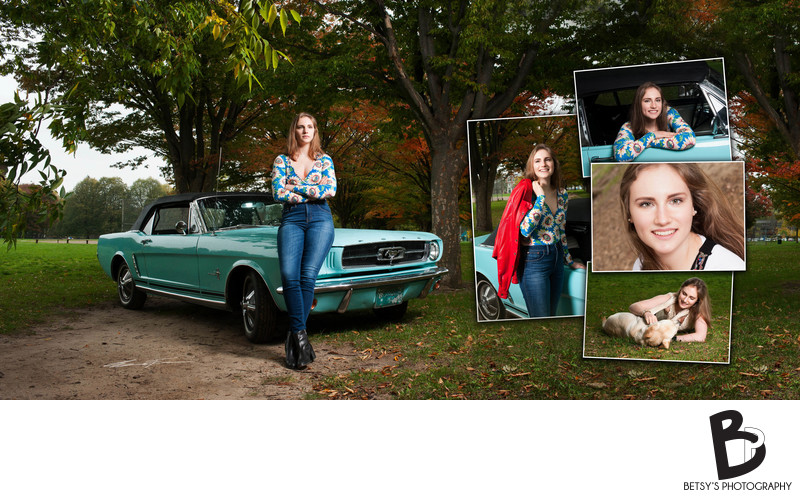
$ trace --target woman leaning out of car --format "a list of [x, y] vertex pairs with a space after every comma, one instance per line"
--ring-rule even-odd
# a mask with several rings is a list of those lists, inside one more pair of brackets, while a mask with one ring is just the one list
[[283, 212], [277, 239], [283, 294], [288, 312], [290, 329], [286, 341], [286, 363], [289, 368], [300, 369], [314, 361], [315, 355], [306, 331], [306, 322], [311, 310], [317, 276], [333, 242], [334, 230], [331, 212], [326, 200], [335, 195], [337, 185], [332, 158], [322, 151], [316, 120], [311, 114], [301, 113], [294, 118], [289, 131], [286, 154], [279, 155], [274, 162], [272, 172], [272, 187], [274, 198], [283, 203]]
[[510, 282], [519, 283], [523, 294], [529, 317], [552, 316], [556, 314], [563, 281], [563, 262], [574, 268], [586, 268], [583, 264], [574, 262], [570, 256], [564, 231], [568, 199], [568, 194], [561, 186], [561, 172], [555, 152], [545, 144], [537, 144], [527, 160], [524, 177], [511, 193], [499, 225], [493, 255], [497, 259], [499, 284], [498, 295], [507, 299]]
[[624, 123], [619, 131], [613, 146], [615, 160], [622, 162], [632, 161], [646, 149], [650, 147], [675, 150], [685, 150], [695, 146], [696, 138], [692, 129], [681, 117], [677, 110], [668, 106], [662, 95], [661, 88], [652, 82], [645, 82], [636, 90], [633, 102], [630, 109], [630, 121]]

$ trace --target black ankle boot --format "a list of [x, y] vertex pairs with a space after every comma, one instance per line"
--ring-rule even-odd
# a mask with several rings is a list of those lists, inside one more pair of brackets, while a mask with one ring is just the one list
[[298, 360], [299, 348], [297, 344], [297, 334], [292, 333], [290, 329], [287, 335], [285, 343], [286, 363], [286, 367], [293, 369], [298, 369]]
[[298, 368], [303, 367], [315, 360], [316, 356], [308, 339], [306, 330], [302, 330], [296, 334], [297, 344], [298, 348], [297, 361]]

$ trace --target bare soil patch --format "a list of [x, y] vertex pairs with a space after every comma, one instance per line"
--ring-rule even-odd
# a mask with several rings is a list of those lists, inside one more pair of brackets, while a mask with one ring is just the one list
[[124, 309], [113, 303], [99, 305], [33, 328], [27, 335], [0, 336], [0, 399], [303, 399], [323, 377], [367, 369], [379, 370], [393, 363], [391, 356], [376, 358], [339, 346], [336, 350], [310, 335], [318, 358], [304, 371], [293, 371], [284, 367], [284, 342], [260, 345], [251, 344], [244, 337], [238, 315], [210, 309], [163, 298], [149, 297], [144, 309], [135, 311]]

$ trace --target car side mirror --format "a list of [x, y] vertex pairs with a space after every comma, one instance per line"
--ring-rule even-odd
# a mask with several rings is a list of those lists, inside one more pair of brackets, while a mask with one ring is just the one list
[[187, 223], [183, 221], [179, 221], [175, 224], [175, 228], [176, 232], [182, 235], [186, 235], [187, 227]]

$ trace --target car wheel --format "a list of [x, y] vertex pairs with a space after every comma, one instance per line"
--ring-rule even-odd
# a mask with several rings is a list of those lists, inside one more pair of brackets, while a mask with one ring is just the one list
[[257, 272], [251, 270], [244, 279], [243, 285], [241, 306], [245, 336], [251, 343], [264, 343], [276, 336], [278, 331], [277, 326], [279, 311], [272, 299], [263, 280]]
[[148, 295], [137, 288], [132, 274], [127, 264], [123, 262], [117, 272], [117, 276], [116, 280], [117, 284], [118, 296], [120, 303], [125, 309], [140, 309], [144, 304]]
[[401, 320], [406, 312], [408, 307], [408, 300], [400, 304], [386, 307], [373, 309], [374, 314], [379, 318], [385, 320], [395, 322]]
[[480, 278], [477, 284], [477, 306], [480, 320], [496, 320], [503, 317], [505, 312], [502, 302], [498, 295], [496, 290], [489, 281], [484, 278]]

